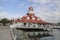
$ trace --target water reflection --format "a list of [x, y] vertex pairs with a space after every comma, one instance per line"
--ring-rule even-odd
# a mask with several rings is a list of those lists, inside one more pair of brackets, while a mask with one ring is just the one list
[[53, 29], [52, 34], [54, 36], [50, 37], [46, 37], [39, 39], [42, 40], [60, 40], [60, 30], [58, 29]]
[[55, 40], [51, 37], [43, 37], [45, 38], [41, 38], [41, 40]]
[[[17, 30], [14, 32], [15, 36], [16, 34], [18, 39], [16, 40], [18, 40], [22, 39], [22, 40], [24, 39], [23, 38], [28, 40], [28, 39], [32, 38], [30, 39], [33, 40], [32, 36], [33, 37], [37, 37], [39, 33], [40, 34], [41, 34], [39, 38], [38, 39], [41, 40], [60, 40], [60, 29], [54, 29], [51, 31], [53, 32], [48, 33], [52, 35], [54, 36], [47, 36], [45, 35], [44, 37], [40, 38], [43, 33], [48, 34], [45, 30], [45, 32], [25, 32], [21, 30]], [[28, 37], [28, 35], [29, 35], [29, 36]], [[33, 36], [34, 35], [36, 36]], [[36, 39], [36, 40], [37, 40], [37, 39]]]

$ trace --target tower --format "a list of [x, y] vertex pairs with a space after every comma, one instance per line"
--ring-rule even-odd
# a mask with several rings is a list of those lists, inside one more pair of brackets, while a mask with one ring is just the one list
[[32, 14], [33, 16], [34, 12], [34, 11], [32, 7], [29, 7], [27, 15], [28, 14]]
[[[28, 11], [26, 15], [22, 17], [20, 18], [22, 19], [19, 19], [15, 20], [16, 24], [16, 27], [14, 29], [15, 33], [14, 33], [17, 37], [14, 39], [21, 40], [19, 39], [24, 40], [40, 40], [40, 37], [50, 36], [49, 35], [49, 34], [48, 30], [43, 29], [46, 28], [45, 27], [44, 25], [48, 24], [46, 23], [48, 22], [45, 22], [38, 17], [34, 14], [34, 11], [31, 5], [28, 9]], [[44, 31], [42, 34], [41, 31]], [[46, 34], [45, 32], [46, 30]], [[15, 26], [15, 25], [14, 24], [14, 26]], [[17, 30], [17, 31], [16, 32], [16, 30]], [[47, 36], [47, 34], [48, 34], [48, 35]], [[45, 35], [46, 36], [44, 36], [44, 35]], [[43, 28], [43, 27], [44, 27], [44, 28]]]

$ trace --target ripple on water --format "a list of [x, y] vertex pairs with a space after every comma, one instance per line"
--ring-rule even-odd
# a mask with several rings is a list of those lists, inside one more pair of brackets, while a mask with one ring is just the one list
[[53, 29], [52, 34], [54, 36], [50, 37], [46, 37], [39, 39], [42, 40], [60, 40], [60, 30], [56, 29]]

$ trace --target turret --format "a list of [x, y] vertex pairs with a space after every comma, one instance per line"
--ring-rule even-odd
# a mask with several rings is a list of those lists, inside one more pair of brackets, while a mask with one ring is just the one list
[[29, 7], [27, 15], [28, 14], [34, 14], [34, 11], [32, 7]]

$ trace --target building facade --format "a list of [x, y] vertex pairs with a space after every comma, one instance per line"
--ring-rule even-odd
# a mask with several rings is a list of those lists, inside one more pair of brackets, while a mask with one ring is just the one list
[[10, 28], [12, 28], [13, 36], [14, 40], [36, 40], [41, 39], [38, 37], [45, 36], [43, 35], [48, 36], [49, 32], [47, 31], [51, 31], [52, 26], [53, 28], [52, 24], [49, 23], [42, 20], [37, 16], [34, 14], [34, 11], [32, 7], [29, 7], [27, 14], [21, 18], [17, 19], [13, 21], [13, 25], [10, 25]]

